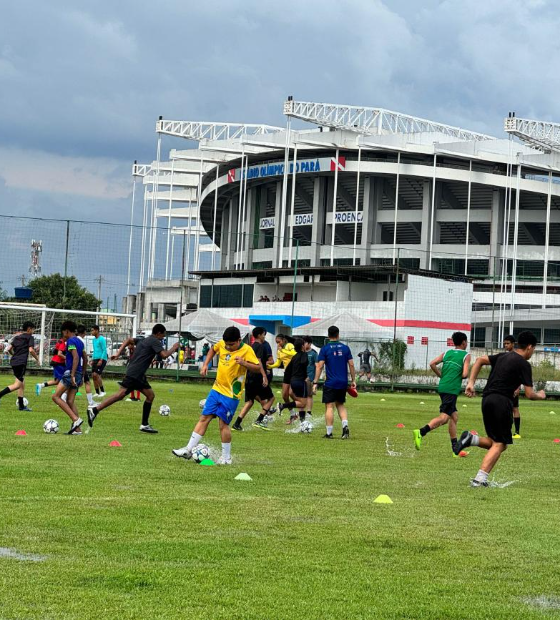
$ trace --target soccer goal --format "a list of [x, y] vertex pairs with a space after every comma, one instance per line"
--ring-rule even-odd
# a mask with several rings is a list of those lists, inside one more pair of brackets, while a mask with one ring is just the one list
[[66, 320], [72, 320], [78, 325], [83, 325], [86, 329], [86, 352], [91, 355], [93, 346], [91, 330], [94, 325], [99, 325], [100, 331], [107, 341], [108, 354], [116, 353], [123, 341], [130, 337], [136, 336], [137, 328], [137, 315], [114, 312], [92, 312], [88, 311], [55, 309], [40, 305], [9, 303], [0, 302], [0, 366], [9, 363], [9, 356], [4, 352], [7, 344], [26, 321], [30, 321], [36, 326], [35, 339], [41, 367], [48, 366], [51, 353], [56, 342], [61, 337], [61, 325]]

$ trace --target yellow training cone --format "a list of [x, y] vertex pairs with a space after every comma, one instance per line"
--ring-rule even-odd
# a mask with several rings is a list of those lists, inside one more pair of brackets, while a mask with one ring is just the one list
[[392, 504], [393, 502], [389, 496], [387, 495], [379, 495], [374, 501], [374, 503], [388, 504]]

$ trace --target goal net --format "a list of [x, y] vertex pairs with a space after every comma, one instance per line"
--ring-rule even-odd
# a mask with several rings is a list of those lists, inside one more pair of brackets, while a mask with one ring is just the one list
[[135, 334], [136, 319], [135, 315], [119, 313], [75, 311], [63, 310], [25, 304], [0, 303], [0, 366], [9, 365], [9, 356], [5, 351], [7, 344], [22, 327], [25, 322], [30, 321], [35, 327], [35, 344], [42, 367], [48, 367], [56, 342], [61, 336], [61, 327], [63, 322], [67, 320], [73, 320], [78, 326], [83, 325], [86, 331], [86, 353], [91, 356], [93, 349], [93, 337], [90, 332], [94, 325], [99, 325], [100, 333], [107, 339], [107, 347], [109, 356], [117, 351], [123, 341]]

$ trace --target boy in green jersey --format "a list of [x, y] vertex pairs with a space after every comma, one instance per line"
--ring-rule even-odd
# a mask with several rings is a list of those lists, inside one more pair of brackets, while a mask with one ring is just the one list
[[[449, 423], [449, 433], [453, 450], [457, 442], [457, 424], [458, 416], [456, 403], [458, 395], [461, 391], [463, 379], [468, 377], [470, 361], [470, 355], [466, 351], [468, 340], [466, 334], [462, 332], [454, 332], [452, 338], [455, 348], [449, 350], [435, 358], [430, 364], [431, 369], [440, 379], [438, 387], [438, 392], [441, 400], [440, 415], [421, 428], [413, 431], [414, 442], [417, 450], [421, 447], [422, 437], [432, 430]], [[439, 365], [442, 365], [440, 370]]]

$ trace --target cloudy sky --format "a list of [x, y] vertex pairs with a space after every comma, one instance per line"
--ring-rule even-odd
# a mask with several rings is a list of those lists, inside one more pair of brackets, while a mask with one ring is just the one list
[[[510, 109], [525, 117], [559, 120], [558, 104], [560, 87], [554, 77], [560, 58], [560, 13], [555, 0], [305, 0], [228, 0], [161, 0], [155, 4], [133, 1], [24, 0], [3, 3], [0, 28], [0, 214], [126, 223], [129, 218], [132, 160], [152, 161], [155, 151], [154, 123], [159, 115], [175, 119], [283, 123], [282, 102], [290, 94], [301, 100], [380, 106], [499, 135], [504, 117]], [[163, 150], [181, 145], [167, 138]]]

